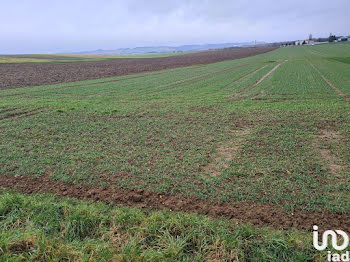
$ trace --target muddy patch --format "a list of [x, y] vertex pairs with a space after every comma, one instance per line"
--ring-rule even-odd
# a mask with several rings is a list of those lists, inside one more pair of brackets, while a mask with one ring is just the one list
[[35, 248], [35, 247], [33, 243], [34, 242], [22, 240], [17, 242], [9, 246], [9, 252], [11, 253], [18, 254], [23, 253], [30, 252], [31, 249]]
[[229, 162], [234, 158], [237, 153], [238, 150], [242, 143], [245, 139], [246, 135], [250, 134], [250, 129], [246, 128], [244, 129], [236, 130], [232, 132], [231, 137], [232, 135], [231, 139], [227, 141], [223, 144], [218, 147], [216, 152], [216, 156], [213, 160], [213, 161], [208, 164], [204, 171], [205, 174], [209, 174], [209, 176], [213, 176], [215, 177], [220, 176], [221, 172], [221, 169], [230, 167], [229, 166]]
[[332, 175], [331, 180], [334, 180], [334, 178], [338, 178], [340, 179], [343, 177], [340, 175], [345, 166], [342, 160], [337, 156], [333, 153], [331, 151], [330, 145], [335, 142], [340, 141], [342, 138], [340, 134], [335, 131], [331, 130], [322, 130], [322, 133], [316, 137], [313, 143], [314, 146], [324, 162], [323, 166], [327, 169], [328, 169], [331, 175]]
[[322, 229], [337, 228], [350, 232], [350, 220], [348, 214], [338, 213], [332, 213], [327, 211], [321, 212], [307, 212], [296, 209], [293, 211], [287, 212], [279, 206], [269, 203], [247, 201], [241, 202], [212, 202], [198, 199], [172, 195], [164, 195], [144, 190], [130, 189], [118, 189], [107, 187], [97, 187], [81, 185], [76, 185], [56, 180], [52, 180], [46, 177], [18, 176], [8, 176], [2, 175], [0, 178], [0, 187], [15, 190], [27, 194], [43, 192], [44, 193], [52, 193], [62, 197], [73, 197], [79, 199], [88, 199], [117, 205], [130, 206], [134, 206], [142, 208], [161, 209], [194, 213], [207, 215], [213, 217], [222, 217], [246, 223], [248, 222], [257, 226], [268, 226], [281, 229], [294, 228], [307, 231], [311, 230], [313, 225], [316, 224]]

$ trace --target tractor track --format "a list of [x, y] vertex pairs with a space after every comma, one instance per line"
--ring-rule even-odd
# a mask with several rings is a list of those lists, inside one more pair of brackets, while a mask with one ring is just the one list
[[267, 73], [254, 83], [248, 86], [234, 94], [232, 97], [236, 97], [242, 94], [248, 90], [258, 85], [262, 82], [268, 77], [279, 67], [284, 63], [288, 61], [289, 60], [285, 60], [284, 62], [278, 64], [274, 67]]
[[227, 85], [223, 88], [226, 88], [230, 86], [234, 83], [244, 79], [255, 74], [256, 73], [260, 71], [266, 67], [268, 66], [266, 65], [265, 65], [261, 67], [240, 77], [241, 78], [236, 79], [228, 84], [229, 85]]
[[44, 111], [40, 109], [33, 109], [35, 110], [31, 110], [19, 112], [10, 113], [2, 117], [1, 115], [0, 118], [0, 122], [6, 120], [16, 118], [23, 117], [27, 117], [39, 114], [40, 113]]
[[341, 96], [348, 102], [350, 102], [350, 97], [348, 96], [339, 89], [329, 80], [320, 72], [312, 62], [308, 60], [308, 62], [313, 69], [317, 72], [328, 85], [335, 90], [337, 94]]

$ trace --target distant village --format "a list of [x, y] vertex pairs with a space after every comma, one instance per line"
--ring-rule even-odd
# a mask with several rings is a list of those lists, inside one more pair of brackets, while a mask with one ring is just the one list
[[326, 38], [313, 38], [312, 34], [310, 34], [308, 39], [292, 41], [288, 41], [279, 43], [280, 46], [282, 47], [296, 45], [296, 46], [307, 45], [312, 45], [328, 43], [333, 42], [342, 42], [349, 41], [350, 36], [336, 36], [332, 34], [330, 34], [330, 36]]

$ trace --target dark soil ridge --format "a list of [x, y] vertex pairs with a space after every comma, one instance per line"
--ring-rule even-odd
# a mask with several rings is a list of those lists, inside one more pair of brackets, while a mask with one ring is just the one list
[[43, 177], [36, 178], [31, 176], [15, 176], [1, 175], [0, 186], [6, 189], [13, 189], [22, 193], [28, 194], [37, 193], [52, 193], [62, 197], [71, 197], [79, 199], [88, 199], [108, 203], [127, 206], [133, 206], [145, 208], [160, 209], [188, 212], [207, 215], [211, 217], [221, 217], [240, 221], [245, 223], [248, 222], [256, 226], [267, 226], [279, 229], [284, 229], [295, 228], [299, 230], [308, 231], [312, 230], [312, 225], [318, 225], [320, 230], [333, 229], [341, 229], [350, 233], [350, 220], [348, 214], [332, 213], [328, 211], [322, 212], [307, 212], [299, 210], [295, 210], [292, 212], [286, 212], [281, 207], [268, 203], [263, 203], [250, 201], [240, 202], [217, 202], [215, 203], [194, 198], [165, 195], [143, 190], [119, 189], [81, 185], [76, 185]]
[[64, 63], [7, 64], [0, 64], [0, 89], [18, 88], [23, 87], [45, 85], [87, 80], [118, 76], [135, 74], [145, 72], [150, 72], [168, 69], [195, 65], [206, 64], [248, 57], [268, 52], [277, 49], [272, 47], [260, 47], [258, 48], [229, 48], [220, 50], [200, 52], [185, 55], [154, 58], [120, 58], [103, 61]]

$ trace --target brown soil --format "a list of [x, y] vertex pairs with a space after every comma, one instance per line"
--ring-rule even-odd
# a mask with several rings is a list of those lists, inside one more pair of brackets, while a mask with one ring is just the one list
[[222, 167], [227, 168], [228, 166], [229, 161], [233, 159], [235, 156], [241, 144], [244, 140], [245, 136], [251, 131], [247, 128], [246, 129], [236, 130], [232, 132], [232, 140], [228, 141], [226, 141], [224, 145], [218, 147], [217, 152], [217, 156], [214, 160], [213, 162], [209, 163], [204, 172], [208, 173], [212, 176], [219, 176], [221, 172], [220, 170]]
[[34, 244], [30, 241], [21, 240], [21, 241], [15, 243], [11, 245], [10, 244], [9, 251], [12, 253], [16, 253], [14, 254], [29, 252], [33, 247], [34, 249]]
[[[345, 168], [346, 167], [340, 164], [342, 161], [335, 155], [327, 148], [327, 144], [332, 141], [339, 140], [341, 137], [337, 132], [329, 130], [323, 130], [323, 134], [318, 136], [314, 142], [314, 146], [318, 149], [317, 150], [325, 161], [326, 162], [326, 166], [329, 170], [330, 172], [333, 176], [334, 177], [330, 178], [334, 183], [334, 178], [339, 178], [341, 170]], [[320, 144], [326, 145], [326, 147], [324, 148], [320, 148], [319, 145]]]
[[309, 61], [308, 62], [311, 66], [312, 67], [313, 67], [316, 72], [318, 72], [325, 82], [336, 91], [338, 95], [342, 96], [347, 102], [350, 102], [350, 97], [345, 94], [339, 89], [332, 84], [313, 64]]
[[79, 199], [89, 199], [95, 201], [99, 201], [121, 205], [134, 206], [147, 208], [171, 210], [197, 213], [215, 217], [222, 217], [250, 223], [259, 226], [268, 226], [281, 229], [294, 228], [301, 230], [311, 230], [313, 225], [317, 224], [321, 230], [328, 229], [341, 229], [350, 232], [350, 220], [348, 214], [324, 212], [304, 212], [300, 210], [295, 210], [292, 212], [286, 212], [280, 207], [269, 203], [251, 202], [217, 202], [215, 203], [197, 199], [178, 196], [162, 195], [147, 191], [139, 190], [116, 189], [104, 187], [97, 187], [81, 185], [76, 185], [43, 177], [37, 178], [29, 176], [21, 177], [1, 175], [0, 186], [6, 189], [14, 189], [20, 192], [28, 194], [41, 192], [52, 193], [62, 197], [73, 197]]
[[263, 47], [259, 48], [229, 48], [220, 50], [200, 52], [179, 56], [152, 58], [121, 58], [104, 61], [88, 62], [55, 63], [11, 64], [0, 64], [0, 89], [17, 88], [22, 87], [62, 83], [117, 76], [133, 74], [187, 66], [202, 64], [206, 64], [229, 60], [237, 59], [265, 53], [276, 49], [271, 47]]

